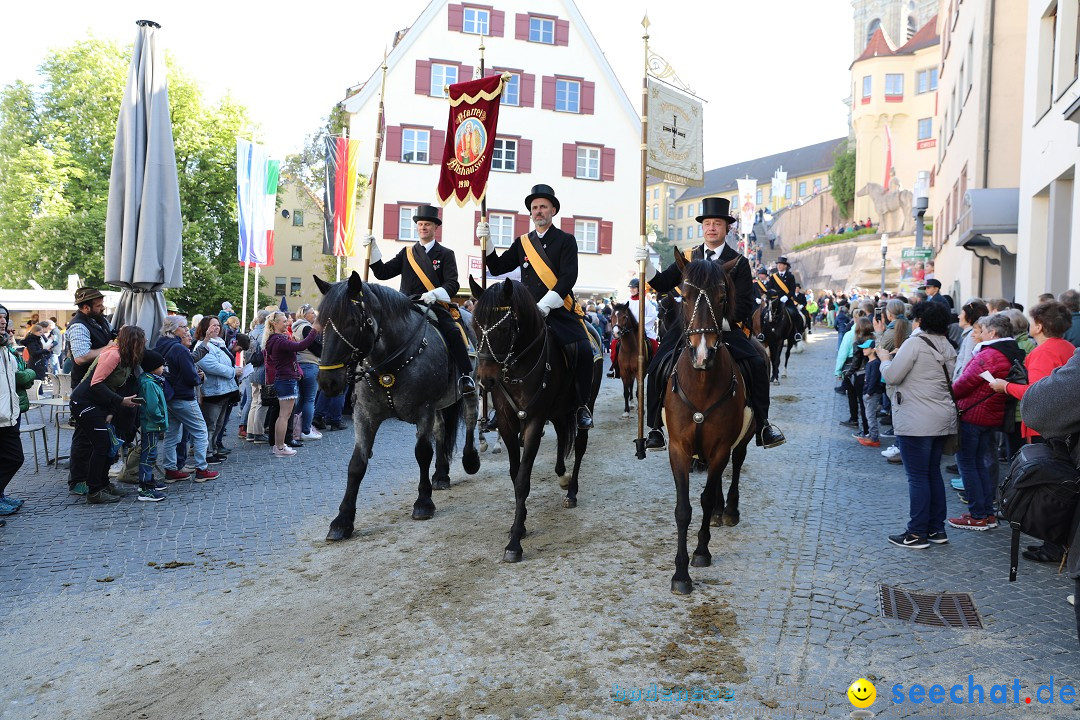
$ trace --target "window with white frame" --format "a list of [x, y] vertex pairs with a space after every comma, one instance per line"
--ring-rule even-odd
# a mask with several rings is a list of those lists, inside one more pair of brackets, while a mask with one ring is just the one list
[[930, 82], [929, 91], [936, 91], [938, 88], [938, 81], [939, 71], [937, 67], [930, 69]]
[[466, 33], [482, 35], [489, 35], [489, 30], [490, 13], [488, 9], [475, 8], [465, 6], [464, 9], [462, 30]]
[[520, 106], [520, 75], [516, 73], [510, 73], [510, 79], [504, 85], [500, 101], [501, 105]]
[[403, 163], [421, 163], [425, 164], [429, 162], [430, 131], [412, 128], [403, 128], [402, 135], [402, 153], [401, 157]]
[[786, 200], [790, 200], [792, 197], [792, 183], [785, 183], [785, 191], [784, 196]]
[[417, 206], [412, 206], [400, 205], [399, 213], [398, 239], [402, 241], [411, 241], [419, 239], [415, 224], [411, 218], [416, 214]]
[[445, 87], [458, 82], [458, 66], [433, 62], [431, 65], [431, 78], [429, 95], [435, 97], [447, 97], [447, 92]]
[[491, 167], [493, 171], [512, 172], [516, 172], [517, 168], [517, 140], [513, 139], [496, 138], [492, 147], [492, 156]]
[[798, 185], [798, 194], [800, 198], [805, 197], [806, 195], [806, 190], [807, 186], [805, 181], [801, 181]]
[[595, 147], [579, 146], [577, 149], [577, 155], [576, 178], [598, 180], [600, 179], [600, 167], [601, 149]]
[[659, 220], [659, 205], [654, 204], [652, 207], [652, 220]]
[[918, 120], [918, 133], [917, 138], [919, 141], [931, 139], [932, 135], [932, 118], [924, 118]]
[[683, 228], [679, 227], [676, 231], [676, 241], [682, 241], [683, 239]]
[[756, 196], [755, 201], [756, 205], [760, 206], [763, 201], [763, 194], [760, 188], [756, 192]]
[[937, 68], [931, 68], [916, 72], [916, 94], [921, 94], [937, 90], [937, 78], [938, 72]]
[[580, 82], [570, 80], [556, 79], [555, 111], [576, 113], [580, 112]]
[[864, 76], [862, 80], [862, 99], [868, 99], [871, 97], [872, 85], [872, 76]]
[[677, 209], [676, 219], [683, 219], [684, 214], [684, 210], [683, 206], [678, 206]]
[[667, 230], [667, 234], [666, 236], [669, 240], [674, 237], [675, 233], [675, 230], [674, 225], [668, 225]]
[[653, 199], [655, 200], [659, 198], [659, 188], [654, 188], [653, 193]]
[[821, 191], [822, 185], [822, 180], [820, 178], [813, 180], [813, 190], [815, 194]]
[[886, 74], [885, 79], [885, 96], [903, 96], [903, 82], [904, 78], [903, 74]]
[[575, 220], [575, 235], [578, 245], [579, 252], [594, 253], [598, 253], [598, 239], [599, 223], [594, 220]]
[[529, 34], [529, 41], [550, 44], [555, 44], [555, 20], [548, 18], [530, 17]]
[[515, 238], [514, 233], [514, 215], [510, 214], [493, 213], [489, 215], [488, 221], [492, 240], [494, 247], [499, 248], [508, 248], [512, 245]]
[[286, 294], [286, 282], [287, 282], [285, 277], [279, 276], [275, 278], [275, 295], [281, 296]]

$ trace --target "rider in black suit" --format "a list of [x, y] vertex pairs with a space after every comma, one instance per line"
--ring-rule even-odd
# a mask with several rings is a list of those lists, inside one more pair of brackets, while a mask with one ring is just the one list
[[[522, 237], [516, 238], [510, 248], [499, 256], [492, 247], [486, 256], [487, 270], [493, 275], [501, 275], [521, 267], [521, 282], [531, 294], [571, 364], [570, 372], [576, 379], [575, 385], [578, 397], [577, 424], [579, 429], [591, 429], [594, 423], [587, 404], [591, 394], [594, 355], [582, 315], [572, 292], [578, 275], [578, 245], [575, 237], [554, 226], [551, 219], [560, 211], [560, 203], [549, 185], [537, 184], [524, 201], [536, 228], [525, 236], [541, 258], [527, 253]], [[477, 227], [477, 235], [486, 251], [490, 232], [488, 224], [481, 221]], [[549, 272], [552, 287], [540, 276]]]
[[[371, 272], [380, 280], [387, 280], [400, 276], [400, 292], [408, 296], [418, 296], [434, 313], [438, 320], [438, 327], [447, 345], [448, 351], [460, 371], [459, 386], [463, 394], [475, 393], [475, 383], [471, 375], [472, 366], [464, 336], [458, 324], [456, 309], [452, 310], [451, 300], [460, 288], [455, 253], [435, 240], [436, 227], [442, 225], [437, 208], [430, 205], [420, 205], [413, 217], [419, 239], [416, 244], [404, 247], [396, 256], [384, 262], [380, 250], [370, 235], [361, 242], [363, 247], [371, 246]], [[434, 287], [430, 290], [418, 273], [417, 267]]]
[[[751, 328], [751, 318], [756, 306], [757, 292], [752, 281], [749, 262], [723, 241], [729, 228], [736, 219], [729, 214], [729, 203], [727, 198], [703, 198], [703, 214], [695, 219], [703, 226], [705, 243], [692, 251], [689, 260], [714, 260], [722, 263], [740, 259], [731, 272], [736, 297], [734, 315], [739, 327], [724, 330], [723, 340], [735, 360], [749, 371], [750, 381], [749, 402], [758, 421], [757, 443], [769, 449], [786, 442], [782, 433], [768, 421], [769, 405], [769, 391], [768, 370], [764, 359], [742, 328]], [[647, 421], [650, 429], [646, 443], [647, 449], [661, 449], [666, 445], [660, 428], [660, 409], [667, 378], [661, 376], [662, 369], [681, 339], [681, 328], [667, 328], [658, 351], [648, 368]], [[646, 260], [646, 277], [650, 285], [659, 293], [670, 291], [682, 283], [682, 273], [675, 263], [658, 273], [648, 260], [648, 249], [639, 246], [635, 251], [635, 260]]]
[[795, 307], [796, 303], [795, 298], [795, 290], [798, 285], [795, 275], [791, 272], [789, 263], [785, 256], [780, 256], [777, 260], [776, 271], [770, 276], [768, 284], [769, 288], [775, 290], [785, 304], [789, 307]]

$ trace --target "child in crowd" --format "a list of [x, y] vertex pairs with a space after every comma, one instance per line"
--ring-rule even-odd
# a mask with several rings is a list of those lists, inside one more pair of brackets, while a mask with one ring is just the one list
[[884, 390], [884, 385], [881, 378], [880, 361], [877, 357], [875, 345], [875, 341], [872, 339], [863, 344], [869, 343], [862, 351], [867, 359], [863, 388], [865, 410], [868, 426], [868, 435], [857, 439], [860, 444], [869, 447], [880, 447], [880, 430], [878, 413], [881, 407], [881, 401]]
[[158, 446], [169, 423], [166, 401], [164, 370], [165, 360], [161, 354], [153, 350], [146, 350], [141, 363], [142, 373], [139, 378], [140, 394], [142, 401], [139, 413], [141, 436], [139, 467], [139, 483], [138, 500], [145, 502], [160, 502], [167, 497], [161, 492], [166, 486], [158, 484], [154, 477], [153, 469], [157, 459]]

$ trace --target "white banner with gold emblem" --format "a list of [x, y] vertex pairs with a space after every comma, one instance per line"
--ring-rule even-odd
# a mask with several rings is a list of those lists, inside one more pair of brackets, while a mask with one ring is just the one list
[[738, 216], [740, 225], [739, 234], [747, 235], [752, 232], [754, 225], [754, 217], [756, 209], [756, 201], [757, 179], [737, 179], [738, 189]]
[[650, 78], [648, 82], [648, 170], [658, 176], [668, 181], [693, 186], [704, 185], [702, 129], [702, 106], [701, 102]]

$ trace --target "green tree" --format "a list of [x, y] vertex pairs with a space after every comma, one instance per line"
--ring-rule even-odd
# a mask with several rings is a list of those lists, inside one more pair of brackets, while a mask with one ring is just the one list
[[[19, 288], [32, 276], [45, 286], [64, 287], [67, 274], [77, 273], [86, 284], [104, 285], [104, 230], [117, 118], [133, 47], [91, 38], [50, 53], [39, 68], [43, 81], [38, 88], [19, 81], [0, 90], [0, 202], [5, 202], [5, 212], [0, 218], [0, 246], [5, 248], [5, 261], [0, 267], [0, 282]], [[183, 261], [184, 287], [167, 291], [167, 296], [192, 313], [216, 310], [224, 299], [237, 300], [241, 294], [243, 271], [235, 260], [238, 237], [235, 188], [235, 138], [252, 126], [246, 109], [227, 96], [216, 104], [206, 103], [196, 83], [166, 54], [172, 124], [178, 169], [183, 228]]]
[[849, 150], [842, 153], [838, 153], [835, 158], [834, 166], [829, 175], [832, 195], [836, 201], [842, 218], [852, 217], [855, 188], [856, 155], [854, 150]]

